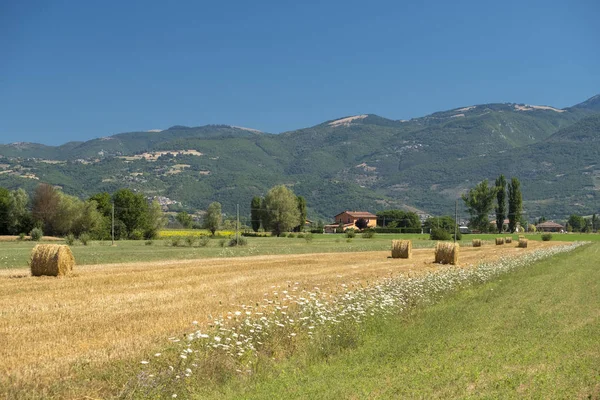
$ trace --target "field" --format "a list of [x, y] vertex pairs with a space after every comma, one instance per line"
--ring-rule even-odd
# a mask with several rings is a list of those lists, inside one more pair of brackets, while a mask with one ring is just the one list
[[[339, 252], [381, 251], [388, 250], [392, 239], [411, 239], [415, 248], [433, 247], [434, 245], [427, 234], [379, 234], [371, 239], [364, 239], [359, 235], [349, 241], [343, 234], [329, 234], [327, 235], [312, 235], [313, 239], [309, 242], [302, 238], [248, 238], [248, 246], [237, 248], [227, 247], [227, 239], [217, 238], [211, 239], [206, 247], [201, 247], [197, 244], [193, 247], [173, 247], [168, 240], [154, 240], [150, 246], [143, 241], [117, 241], [115, 246], [111, 246], [111, 241], [95, 241], [86, 247], [80, 244], [71, 247], [79, 265], [103, 264], [148, 261], [193, 259], [223, 257], [240, 257], [258, 255], [299, 254]], [[28, 264], [30, 251], [36, 244], [29, 241], [17, 241], [15, 237], [9, 237], [4, 240], [0, 236], [0, 269], [25, 268]], [[600, 234], [554, 234], [551, 241], [600, 241]], [[518, 235], [463, 235], [461, 246], [470, 246], [471, 239], [480, 238], [491, 243], [495, 237], [512, 236], [515, 241]], [[541, 234], [525, 235], [530, 240], [541, 241]], [[187, 236], [187, 232], [179, 231], [184, 246], [183, 237]], [[175, 236], [165, 232], [164, 237]], [[220, 246], [224, 239], [224, 247]], [[53, 238], [53, 243], [58, 239]]]
[[[443, 268], [432, 263], [432, 249], [415, 249], [413, 260], [388, 259], [389, 251], [373, 252], [331, 253], [211, 258], [196, 260], [179, 260], [81, 266], [75, 277], [63, 279], [30, 277], [26, 269], [7, 269], [0, 273], [0, 311], [1, 315], [0, 336], [4, 345], [0, 350], [0, 370], [4, 378], [3, 387], [22, 393], [54, 394], [54, 390], [74, 396], [97, 390], [100, 397], [113, 392], [129, 377], [126, 373], [113, 374], [107, 383], [101, 371], [121, 364], [127, 372], [145, 355], [167, 345], [167, 338], [191, 331], [194, 319], [205, 325], [213, 315], [222, 315], [239, 305], [259, 302], [274, 288], [285, 288], [292, 284], [308, 288], [317, 287], [332, 294], [349, 284], [366, 284], [382, 278], [402, 274], [418, 274], [428, 270]], [[461, 264], [468, 265], [510, 254], [520, 254], [538, 248], [552, 246], [554, 242], [536, 242], [527, 249], [505, 246], [489, 246], [481, 248], [464, 248], [461, 255]], [[298, 240], [285, 238], [278, 241]]]
[[433, 306], [421, 309], [408, 316], [364, 323], [358, 346], [352, 349], [329, 357], [324, 361], [304, 365], [298, 357], [278, 366], [277, 370], [258, 378], [250, 384], [232, 385], [223, 390], [207, 393], [193, 398], [296, 399], [312, 398], [335, 399], [384, 399], [399, 398], [456, 399], [475, 398], [504, 399], [600, 399], [600, 268], [600, 245], [596, 244], [576, 250], [571, 254], [561, 255], [542, 261], [484, 285], [461, 291]]

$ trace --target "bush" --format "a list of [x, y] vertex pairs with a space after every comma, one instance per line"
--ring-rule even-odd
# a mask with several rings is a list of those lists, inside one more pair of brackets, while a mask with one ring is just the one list
[[29, 234], [31, 238], [32, 241], [39, 241], [41, 240], [43, 236], [43, 232], [42, 229], [38, 228], [33, 228], [30, 232]]
[[437, 228], [432, 228], [430, 234], [430, 239], [433, 240], [449, 240], [452, 238], [451, 234], [442, 228], [439, 228], [435, 227]]
[[[460, 241], [462, 238], [462, 234], [458, 229], [457, 231], [455, 240]], [[452, 235], [452, 238], [454, 238], [454, 232]]]
[[305, 235], [304, 233], [304, 238], [307, 243], [312, 242], [313, 238], [313, 234], [311, 233], [306, 233]]
[[74, 243], [76, 238], [75, 237], [72, 233], [70, 233], [65, 236], [65, 241], [67, 245], [72, 246]]
[[186, 236], [184, 240], [188, 247], [193, 247], [196, 241], [196, 237], [192, 235], [188, 236]]
[[176, 247], [181, 246], [181, 238], [176, 236], [173, 236], [170, 240], [170, 242], [169, 242], [171, 246]]
[[366, 229], [362, 234], [362, 238], [369, 239], [374, 238], [376, 233], [375, 232], [375, 231], [371, 229]]
[[210, 238], [208, 236], [204, 235], [201, 235], [199, 239], [199, 244], [201, 247], [205, 247], [208, 246], [209, 242], [210, 242]]
[[84, 232], [79, 235], [79, 239], [84, 246], [87, 246], [91, 238], [89, 234], [86, 232]]
[[418, 234], [422, 233], [422, 229], [420, 228], [394, 228], [380, 227], [373, 228], [373, 230], [377, 233], [414, 233]]
[[550, 241], [552, 238], [552, 234], [550, 233], [545, 233], [544, 235], [543, 233], [541, 237], [542, 241]]
[[133, 230], [129, 235], [129, 239], [132, 240], [140, 240], [144, 239], [144, 233], [142, 230], [136, 229], [137, 230]]
[[311, 228], [310, 233], [315, 234], [324, 234], [323, 229], [312, 229]]
[[345, 233], [347, 238], [354, 238], [356, 235], [356, 231], [352, 228], [350, 228], [345, 231]]
[[153, 240], [149, 240], [151, 239], [147, 240], [146, 239], [145, 244], [146, 246], [150, 246], [153, 245]]
[[294, 238], [296, 237], [294, 233], [290, 233], [286, 236], [289, 238]]
[[240, 246], [246, 246], [247, 244], [247, 240], [246, 238], [242, 236], [238, 236], [237, 238], [235, 237], [231, 238], [228, 245], [231, 247]]
[[297, 238], [304, 238], [304, 233], [301, 232], [297, 234]]
[[23, 241], [25, 238], [26, 234], [22, 232], [19, 235], [18, 240]]
[[223, 238], [219, 240], [219, 245], [220, 247], [224, 247], [226, 243], [226, 239]]

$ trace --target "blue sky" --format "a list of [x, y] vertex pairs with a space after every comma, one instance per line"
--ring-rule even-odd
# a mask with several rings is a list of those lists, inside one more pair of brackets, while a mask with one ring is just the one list
[[298, 2], [274, 1], [168, 2], [160, 1], [49, 2], [33, 1], [0, 1], [0, 143], [27, 141], [55, 144], [131, 131], [164, 129], [175, 124], [193, 126], [219, 123], [244, 126], [275, 133], [311, 126], [330, 119], [369, 112], [393, 119], [407, 119], [461, 106], [493, 102], [514, 102], [568, 107], [600, 93], [600, 4], [596, 1], [476, 1], [448, 2], [308, 1]]

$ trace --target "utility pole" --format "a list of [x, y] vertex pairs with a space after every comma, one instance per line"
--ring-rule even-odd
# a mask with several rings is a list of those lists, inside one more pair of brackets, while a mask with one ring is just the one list
[[114, 200], [112, 203], [112, 221], [111, 226], [112, 242], [112, 246], [114, 246], [114, 211], [115, 213], [114, 204]]
[[456, 243], [457, 231], [458, 224], [457, 223], [457, 208], [458, 200], [456, 200], [455, 205], [455, 220], [454, 237], [454, 243]]
[[239, 227], [239, 204], [236, 204], [236, 212], [237, 216], [236, 223], [236, 243], [239, 243], [238, 233]]

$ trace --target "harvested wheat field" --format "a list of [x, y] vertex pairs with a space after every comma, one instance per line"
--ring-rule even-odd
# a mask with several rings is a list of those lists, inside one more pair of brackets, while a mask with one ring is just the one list
[[[261, 300], [266, 292], [293, 283], [306, 288], [318, 287], [333, 292], [343, 284], [369, 281], [400, 274], [413, 274], [446, 267], [434, 263], [434, 249], [413, 249], [412, 259], [391, 259], [389, 251], [373, 252], [261, 256], [145, 263], [98, 265], [82, 267], [71, 278], [31, 277], [28, 270], [7, 270], [0, 273], [0, 387], [14, 386], [41, 387], [70, 379], [73, 367], [84, 365], [93, 369], [120, 360], [139, 360], [147, 352], [166, 344], [166, 338], [190, 331], [192, 320], [207, 321], [209, 316], [229, 311], [239, 304]], [[530, 242], [527, 249], [511, 246], [466, 247], [461, 249], [459, 265], [469, 265], [496, 259], [503, 255], [514, 255], [561, 244], [557, 242]]]

